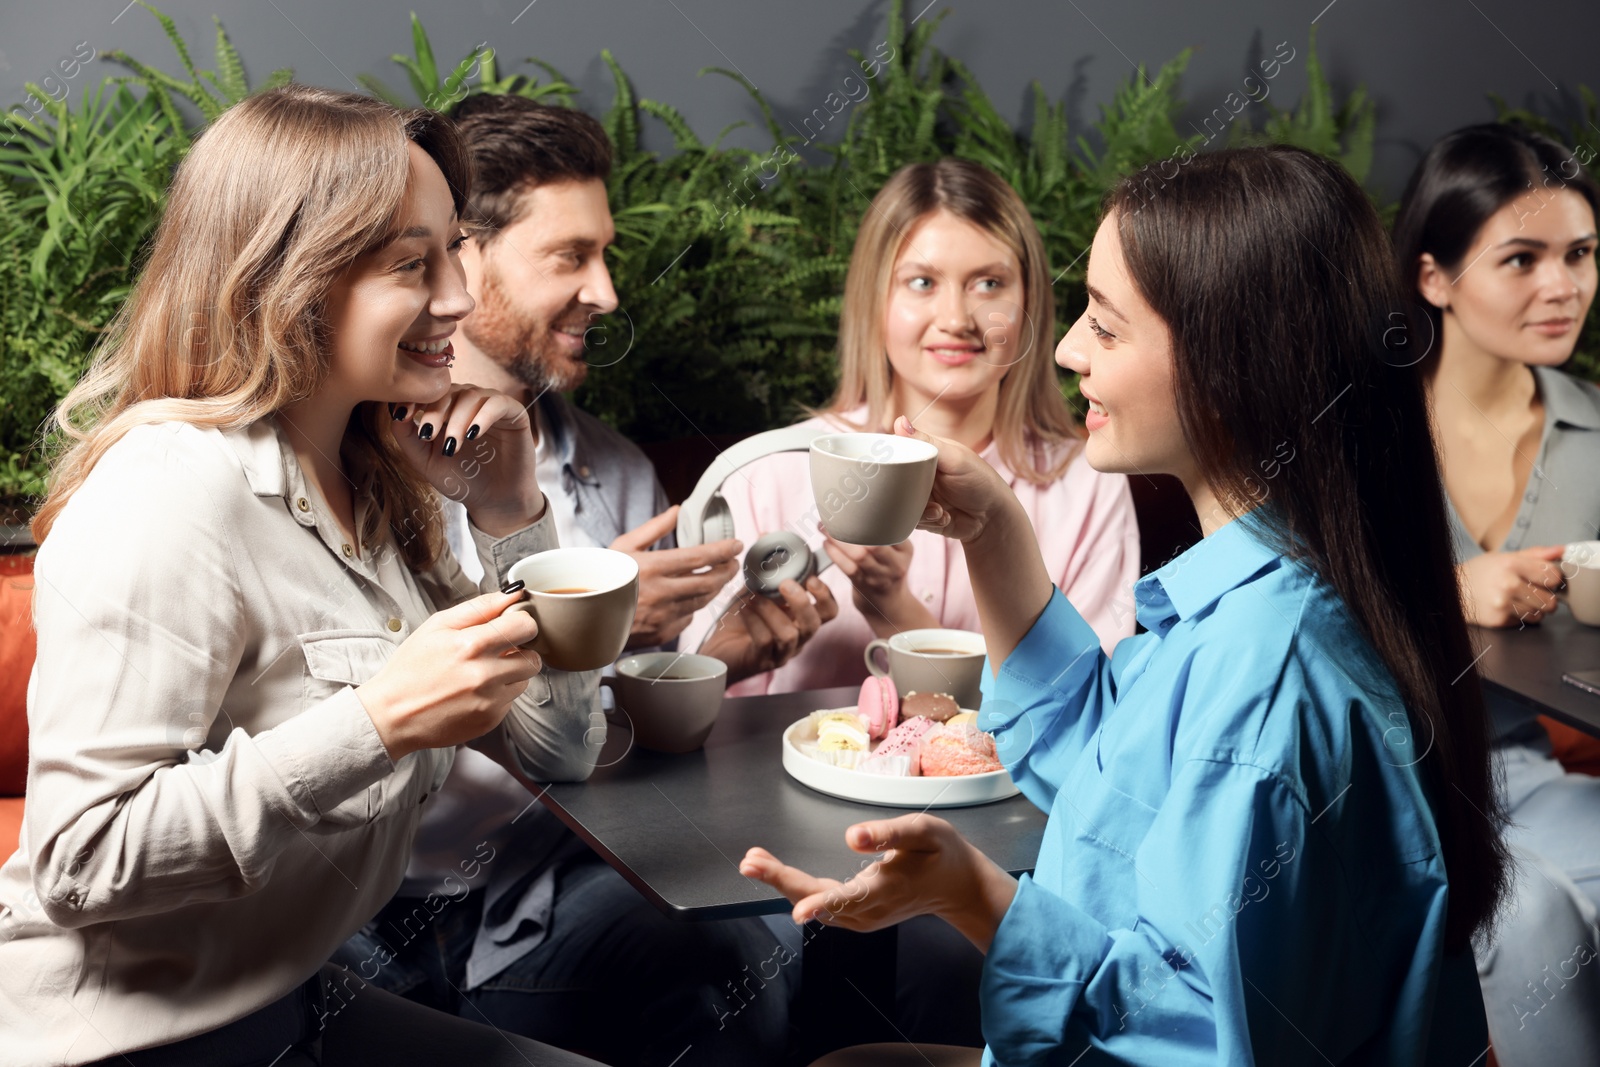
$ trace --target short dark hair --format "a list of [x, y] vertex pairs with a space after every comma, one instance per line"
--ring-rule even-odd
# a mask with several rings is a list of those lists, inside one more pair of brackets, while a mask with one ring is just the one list
[[511, 94], [478, 94], [460, 100], [451, 113], [472, 158], [474, 172], [469, 220], [481, 229], [480, 240], [492, 240], [503, 229], [519, 220], [519, 195], [541, 184], [569, 180], [609, 180], [613, 151], [604, 129], [595, 118], [574, 108], [548, 105]]
[[1507, 204], [1530, 192], [1568, 189], [1581, 195], [1600, 217], [1600, 188], [1586, 171], [1577, 153], [1552, 139], [1525, 126], [1507, 123], [1488, 123], [1465, 127], [1447, 134], [1432, 145], [1411, 176], [1402, 198], [1392, 234], [1405, 287], [1415, 296], [1413, 316], [1418, 327], [1426, 326], [1417, 313], [1431, 321], [1431, 329], [1417, 329], [1417, 336], [1434, 342], [1421, 367], [1430, 376], [1437, 364], [1443, 320], [1440, 311], [1417, 294], [1418, 263], [1425, 252], [1447, 271], [1460, 266], [1486, 221]]
[[1510, 869], [1491, 772], [1487, 717], [1476, 673], [1460, 671], [1475, 655], [1464, 619], [1423, 382], [1390, 317], [1405, 301], [1387, 235], [1367, 194], [1338, 163], [1298, 148], [1280, 145], [1226, 150], [1197, 156], [1170, 179], [1153, 164], [1123, 180], [1109, 194], [1130, 278], [1170, 329], [1179, 421], [1201, 473], [1232, 514], [1248, 510], [1247, 521], [1287, 555], [1303, 561], [1336, 591], [1397, 684], [1421, 755], [1418, 770], [1434, 816], [1450, 887], [1444, 939], [1449, 950], [1465, 948], [1474, 932], [1490, 923]]

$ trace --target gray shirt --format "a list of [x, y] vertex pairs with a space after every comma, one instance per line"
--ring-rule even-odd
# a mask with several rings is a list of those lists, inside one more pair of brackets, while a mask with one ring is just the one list
[[[1541, 440], [1518, 511], [1499, 551], [1517, 551], [1527, 547], [1562, 544], [1600, 537], [1600, 387], [1551, 368], [1537, 367], [1533, 369], [1545, 412]], [[1501, 700], [1489, 700], [1495, 734], [1503, 738], [1518, 733], [1532, 722], [1528, 710]], [[1456, 562], [1460, 564], [1483, 554], [1485, 550], [1475, 542], [1447, 497]]]
[[[1600, 537], [1600, 387], [1550, 368], [1534, 367], [1533, 371], [1546, 412], [1540, 444], [1517, 515], [1499, 550], [1508, 552], [1534, 546], [1561, 544]], [[1451, 503], [1448, 508], [1457, 564], [1484, 554], [1484, 549], [1473, 540]]]
[[[397, 646], [436, 611], [477, 594], [449, 552], [423, 574], [408, 570], [388, 539], [368, 546], [348, 543], [270, 418], [228, 433], [176, 422], [138, 426], [110, 447], [65, 507], [35, 560], [37, 655], [29, 687], [30, 761], [22, 843], [0, 870], [0, 1058], [6, 1064], [77, 1064], [210, 1031], [276, 1001], [310, 976], [399, 886], [419, 820], [454, 763], [455, 748], [424, 749], [392, 762], [355, 690], [386, 664]], [[603, 736], [589, 731], [598, 673], [551, 673], [518, 698], [501, 726], [472, 745], [536, 781], [582, 779], [592, 770]], [[555, 544], [548, 517], [498, 541], [474, 531], [475, 552], [498, 583], [514, 561]], [[357, 528], [371, 497], [357, 492]]]

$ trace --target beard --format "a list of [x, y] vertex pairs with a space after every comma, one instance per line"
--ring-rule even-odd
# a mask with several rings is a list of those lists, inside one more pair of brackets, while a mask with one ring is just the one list
[[547, 391], [566, 392], [578, 387], [586, 379], [588, 364], [584, 358], [568, 356], [553, 335], [558, 329], [585, 330], [592, 324], [585, 305], [574, 302], [548, 320], [517, 306], [502, 284], [497, 271], [487, 270], [475, 310], [461, 326], [465, 338], [538, 396]]

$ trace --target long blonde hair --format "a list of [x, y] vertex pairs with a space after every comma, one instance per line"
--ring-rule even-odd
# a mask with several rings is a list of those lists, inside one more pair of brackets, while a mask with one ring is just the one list
[[1024, 293], [1024, 350], [1000, 382], [994, 434], [1002, 459], [1018, 475], [1039, 485], [1056, 480], [1076, 450], [1053, 447], [1083, 436], [1057, 385], [1052, 354], [1054, 343], [1054, 307], [1049, 270], [1039, 231], [1021, 198], [1002, 178], [977, 163], [948, 158], [934, 162], [909, 165], [896, 172], [876, 195], [866, 213], [854, 245], [842, 304], [838, 348], [840, 376], [835, 396], [820, 414], [837, 418], [866, 404], [869, 428], [886, 426], [892, 397], [893, 372], [886, 355], [884, 328], [886, 305], [894, 268], [908, 235], [920, 220], [941, 208], [974, 225], [1004, 244], [1017, 258], [1021, 268]]
[[[59, 404], [53, 420], [68, 442], [53, 462], [49, 492], [31, 527], [42, 544], [59, 513], [108, 449], [136, 426], [171, 420], [225, 430], [246, 426], [316, 392], [329, 371], [330, 345], [323, 309], [333, 283], [359, 256], [394, 239], [409, 178], [408, 143], [415, 142], [438, 163], [452, 190], [458, 215], [470, 190], [470, 162], [451, 122], [430, 111], [403, 111], [367, 96], [292, 84], [245, 99], [224, 113], [204, 132], [175, 174], [149, 258], [133, 291], [111, 324], [84, 379]], [[444, 544], [436, 492], [400, 455], [381, 404], [365, 401], [353, 413], [340, 451], [352, 469], [371, 474], [373, 503], [360, 534], [374, 542], [387, 525], [408, 565], [419, 571], [433, 564]]]

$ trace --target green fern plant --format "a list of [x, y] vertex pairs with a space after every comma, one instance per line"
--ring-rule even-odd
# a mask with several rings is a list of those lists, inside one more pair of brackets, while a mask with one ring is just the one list
[[[115, 52], [106, 56], [134, 73], [108, 78], [86, 92], [76, 109], [63, 102], [48, 103], [32, 120], [11, 116], [15, 135], [0, 150], [0, 500], [37, 498], [44, 490], [45, 452], [39, 433], [54, 406], [79, 378], [101, 333], [128, 292], [146, 242], [159, 219], [171, 174], [191, 144], [191, 134], [174, 98], [188, 100], [208, 120], [249, 91], [242, 62], [219, 23], [215, 71], [196, 70], [186, 43], [169, 17], [145, 5], [162, 26], [190, 80], [185, 81]], [[268, 85], [289, 80], [287, 70], [269, 76]], [[32, 85], [28, 87], [41, 101], [49, 98]]]
[[[133, 71], [133, 76], [124, 80], [136, 83], [158, 102], [168, 122], [169, 129], [187, 139], [186, 125], [172, 98], [175, 93], [196, 107], [206, 122], [214, 120], [223, 110], [242, 99], [251, 92], [240, 56], [228, 37], [220, 19], [216, 18], [215, 71], [197, 69], [185, 41], [172, 18], [149, 4], [139, 0], [139, 5], [157, 19], [188, 77], [186, 81], [134, 58], [121, 50], [108, 51], [104, 57]], [[293, 78], [293, 71], [283, 67], [269, 74], [262, 89], [285, 84]]]
[[571, 107], [577, 90], [558, 70], [543, 61], [531, 58], [525, 61], [542, 68], [552, 80], [543, 84], [523, 74], [500, 76], [496, 52], [486, 43], [475, 48], [442, 78], [431, 43], [418, 16], [413, 11], [410, 15], [414, 55], [393, 54], [390, 59], [404, 69], [415, 99], [408, 101], [379, 78], [370, 74], [357, 75], [359, 83], [374, 95], [398, 107], [420, 106], [436, 110], [447, 110], [465, 96], [480, 93], [513, 93]]
[[1247, 118], [1242, 117], [1233, 129], [1233, 144], [1280, 143], [1298, 146], [1336, 159], [1359, 181], [1364, 182], [1370, 174], [1376, 125], [1376, 107], [1363, 86], [1357, 86], [1343, 102], [1335, 102], [1333, 91], [1323, 72], [1316, 48], [1316, 29], [1313, 25], [1307, 46], [1307, 84], [1305, 93], [1294, 109], [1280, 109], [1268, 102], [1270, 116], [1259, 133], [1254, 132]]
[[[888, 0], [885, 49], [872, 56], [851, 52], [870, 91], [844, 108], [831, 102], [799, 127], [783, 127], [760, 92], [739, 72], [711, 67], [700, 72], [729, 79], [754, 102], [772, 145], [761, 152], [726, 145], [732, 126], [707, 140], [670, 104], [639, 98], [615, 56], [602, 52], [615, 92], [602, 120], [616, 155], [609, 191], [618, 233], [609, 257], [621, 307], [592, 339], [595, 369], [576, 399], [638, 441], [751, 432], [790, 420], [831, 392], [841, 290], [861, 216], [890, 173], [907, 163], [952, 155], [988, 165], [1016, 188], [1038, 224], [1055, 277], [1058, 333], [1081, 311], [1084, 261], [1104, 193], [1118, 178], [1145, 163], [1199, 147], [1203, 132], [1179, 133], [1186, 51], [1151, 73], [1140, 67], [1085, 130], [1069, 130], [1065, 108], [1034, 85], [1031, 125], [1021, 133], [996, 109], [970, 69], [935, 44], [944, 14], [908, 23], [904, 0]], [[175, 51], [180, 76], [116, 52], [106, 56], [127, 71], [87, 93], [77, 108], [50, 104], [32, 119], [13, 118], [16, 136], [0, 150], [0, 500], [36, 498], [43, 490], [44, 463], [36, 438], [48, 411], [80, 376], [97, 337], [124, 296], [161, 209], [170, 175], [192, 142], [187, 107], [207, 122], [250, 91], [242, 60], [218, 21], [213, 70], [199, 70], [173, 20], [147, 4]], [[554, 66], [529, 58], [537, 74], [505, 73], [487, 41], [444, 70], [418, 17], [411, 15], [412, 55], [395, 55], [413, 100], [368, 74], [361, 84], [398, 106], [445, 106], [476, 93], [515, 93], [561, 106], [576, 106], [576, 88]], [[1291, 109], [1273, 108], [1258, 131], [1241, 118], [1229, 129], [1230, 143], [1289, 142], [1328, 154], [1364, 180], [1371, 163], [1375, 108], [1360, 87], [1338, 100], [1324, 76], [1311, 37], [1305, 93]], [[1570, 130], [1498, 100], [1502, 116], [1593, 146], [1600, 119], [1593, 92], [1579, 89], [1584, 113]], [[1591, 316], [1575, 369], [1600, 377], [1600, 318]], [[672, 149], [658, 153], [644, 148], [646, 128], [666, 131]], [[264, 84], [282, 84], [291, 73], [276, 70]]]

